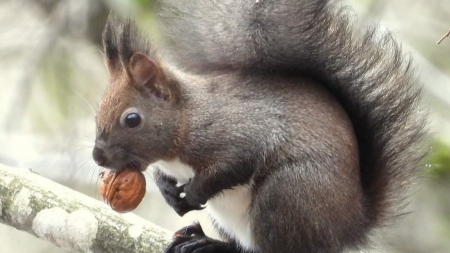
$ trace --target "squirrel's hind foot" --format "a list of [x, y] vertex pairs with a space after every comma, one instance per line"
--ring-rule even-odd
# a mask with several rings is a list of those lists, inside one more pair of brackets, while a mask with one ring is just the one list
[[199, 223], [195, 223], [181, 229], [174, 233], [174, 240], [163, 253], [237, 253], [239, 252], [236, 246], [232, 243], [225, 242], [213, 239], [205, 235]]

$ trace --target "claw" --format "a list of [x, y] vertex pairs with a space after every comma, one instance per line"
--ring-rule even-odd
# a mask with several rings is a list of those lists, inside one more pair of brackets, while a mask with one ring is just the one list
[[200, 223], [197, 222], [193, 224], [182, 228], [174, 233], [173, 238], [175, 238], [181, 236], [205, 236], [205, 234], [200, 224]]
[[193, 224], [185, 227], [175, 232], [173, 241], [166, 249], [163, 253], [235, 253], [240, 252], [233, 243], [228, 243], [217, 240], [210, 238], [205, 235], [201, 226], [198, 222]]

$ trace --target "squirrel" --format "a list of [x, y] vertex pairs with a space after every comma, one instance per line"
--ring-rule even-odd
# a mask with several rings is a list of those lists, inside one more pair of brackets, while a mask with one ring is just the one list
[[165, 253], [277, 253], [335, 253], [366, 246], [373, 230], [386, 224], [398, 214], [405, 194], [417, 175], [426, 152], [423, 145], [427, 135], [427, 116], [420, 104], [421, 86], [414, 73], [410, 57], [404, 56], [401, 48], [390, 33], [380, 33], [377, 28], [356, 29], [352, 24], [349, 11], [334, 1], [320, 0], [206, 0], [198, 1], [164, 0], [159, 4], [164, 48], [144, 35], [133, 21], [110, 16], [103, 33], [104, 54], [111, 81], [102, 99], [96, 119], [97, 131], [93, 157], [98, 165], [118, 170], [128, 167], [144, 170], [151, 165], [154, 169], [155, 181], [168, 204], [181, 216], [188, 212], [206, 208], [223, 240], [212, 239], [205, 234], [199, 224], [190, 225], [178, 231]]

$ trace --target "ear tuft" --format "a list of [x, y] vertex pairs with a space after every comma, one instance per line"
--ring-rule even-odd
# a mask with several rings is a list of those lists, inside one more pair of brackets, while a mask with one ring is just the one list
[[102, 39], [105, 56], [106, 65], [111, 76], [114, 76], [121, 72], [122, 66], [120, 61], [119, 50], [119, 43], [118, 39], [120, 32], [121, 27], [120, 23], [117, 18], [113, 14], [109, 14], [107, 22], [105, 28], [102, 34]]

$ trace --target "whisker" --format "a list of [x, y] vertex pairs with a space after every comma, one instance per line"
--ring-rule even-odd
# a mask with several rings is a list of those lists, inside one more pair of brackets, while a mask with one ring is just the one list
[[81, 134], [78, 136], [83, 138], [81, 139], [87, 141], [91, 143], [95, 143], [95, 137], [93, 140], [92, 137], [85, 135], [81, 135]]
[[87, 162], [92, 162], [90, 155], [89, 157], [87, 157], [81, 160], [81, 164], [79, 164], [73, 172], [71, 176], [68, 178], [71, 180], [73, 180], [77, 173], [80, 172], [81, 169], [85, 166]]
[[76, 91], [71, 87], [70, 89], [76, 94], [82, 98], [86, 103], [91, 110], [94, 116], [97, 114], [96, 112], [90, 104], [85, 97]]
[[[91, 172], [91, 176], [90, 180], [91, 186], [92, 187], [96, 188], [98, 181], [99, 177], [99, 173], [95, 173], [96, 169], [99, 169], [98, 168], [98, 166], [96, 166], [97, 168], [95, 169], [92, 169]], [[98, 178], [94, 181], [97, 183], [94, 184], [93, 182], [94, 174], [98, 176], [95, 176]], [[98, 191], [96, 190], [94, 190], [95, 194], [98, 194]]]
[[85, 146], [81, 147], [77, 149], [71, 150], [71, 152], [76, 152], [74, 153], [78, 152], [85, 151], [93, 148], [91, 147], [90, 147]]
[[152, 173], [148, 170], [147, 170], [143, 172], [145, 173], [143, 174], [147, 174], [149, 178], [152, 178], [150, 179], [154, 180], [154, 174]]
[[128, 155], [132, 158], [136, 160], [138, 160], [136, 161], [140, 164], [139, 165], [143, 166], [141, 165], [146, 165], [150, 164], [150, 162], [136, 155], [131, 153], [127, 153], [127, 155]]

